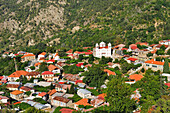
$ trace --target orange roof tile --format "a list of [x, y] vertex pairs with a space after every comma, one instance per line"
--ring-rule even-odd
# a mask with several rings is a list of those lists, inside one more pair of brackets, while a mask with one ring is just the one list
[[88, 99], [85, 98], [80, 100], [79, 101], [74, 103], [74, 104], [87, 106], [91, 106], [92, 105], [88, 103]]
[[54, 88], [52, 91], [51, 89], [48, 93], [50, 96], [57, 92]]
[[46, 52], [41, 52], [43, 53], [39, 54], [40, 55], [46, 55]]
[[110, 75], [108, 76], [112, 75], [116, 75], [116, 73], [107, 69], [104, 69], [104, 72], [106, 72]]
[[25, 76], [28, 72], [21, 70], [19, 71], [17, 71], [8, 76], [9, 77], [21, 77], [19, 76], [24, 75]]
[[143, 76], [138, 74], [134, 74], [129, 76], [130, 78], [130, 79], [136, 80], [134, 81], [138, 81], [142, 79], [143, 77]]
[[29, 53], [31, 54], [27, 54], [21, 57], [22, 58], [31, 56], [35, 56], [36, 55]]
[[156, 53], [157, 49], [154, 50], [150, 52], [153, 54]]
[[48, 93], [44, 92], [42, 92], [37, 95], [42, 97], [46, 95]]
[[34, 67], [35, 65], [35, 67], [41, 64], [42, 63], [37, 62], [39, 63], [35, 63]]
[[51, 72], [52, 71], [57, 68], [58, 69], [60, 69], [56, 66], [51, 64], [51, 65], [48, 66], [48, 68]]
[[[152, 60], [145, 61], [145, 63], [153, 64], [160, 65], [164, 65], [164, 62], [158, 61], [154, 61], [154, 59], [150, 59]], [[170, 64], [169, 62], [169, 66], [170, 68]]]
[[18, 90], [14, 90], [16, 91], [11, 92], [11, 94], [16, 95], [24, 93], [24, 92]]

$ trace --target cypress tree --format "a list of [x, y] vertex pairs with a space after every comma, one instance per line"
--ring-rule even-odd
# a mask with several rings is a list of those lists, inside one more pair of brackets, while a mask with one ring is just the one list
[[168, 73], [169, 71], [169, 66], [168, 59], [166, 58], [164, 63], [163, 70], [164, 73]]

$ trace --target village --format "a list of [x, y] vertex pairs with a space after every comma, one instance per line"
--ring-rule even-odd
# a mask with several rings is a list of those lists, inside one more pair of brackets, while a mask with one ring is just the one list
[[[66, 113], [72, 113], [73, 111], [77, 111], [88, 112], [100, 107], [105, 106], [109, 106], [109, 102], [106, 99], [106, 94], [107, 84], [111, 79], [112, 77], [120, 75], [125, 79], [125, 83], [131, 86], [145, 77], [144, 75], [147, 70], [151, 70], [155, 72], [160, 71], [162, 78], [164, 84], [168, 87], [170, 87], [170, 73], [164, 71], [164, 66], [167, 61], [169, 67], [170, 69], [170, 40], [163, 40], [156, 44], [152, 44], [150, 45], [146, 42], [138, 42], [134, 44], [131, 44], [128, 46], [121, 44], [114, 46], [110, 43], [106, 44], [105, 42], [96, 43], [93, 47], [84, 47], [79, 51], [72, 49], [65, 52], [63, 56], [59, 55], [60, 50], [56, 50], [55, 53], [51, 53], [44, 51], [37, 55], [29, 52], [23, 51], [18, 51], [17, 53], [7, 52], [7, 51], [0, 57], [5, 58], [9, 57], [13, 59], [15, 66], [13, 67], [16, 71], [8, 75], [1, 75], [0, 78], [0, 103], [1, 101], [0, 109], [4, 109], [8, 106], [12, 106], [8, 109], [12, 109], [18, 112], [22, 112], [27, 108], [31, 106], [39, 110], [51, 113], [59, 113], [57, 112]], [[135, 99], [137, 103], [140, 103], [140, 99], [142, 96], [137, 88], [136, 88], [130, 98]], [[18, 56], [20, 59], [20, 63], [29, 62], [27, 66], [24, 67], [24, 70], [19, 70], [17, 65], [18, 61]], [[140, 105], [134, 111], [136, 113], [142, 109]]]

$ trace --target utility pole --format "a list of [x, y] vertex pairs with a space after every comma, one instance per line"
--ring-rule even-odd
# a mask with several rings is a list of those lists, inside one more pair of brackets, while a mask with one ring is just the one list
[[14, 57], [15, 68], [16, 72], [18, 70], [15, 58]]

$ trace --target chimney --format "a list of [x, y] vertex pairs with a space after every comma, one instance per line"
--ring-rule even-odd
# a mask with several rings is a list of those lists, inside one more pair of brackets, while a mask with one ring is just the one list
[[88, 99], [88, 103], [91, 104], [91, 99]]

